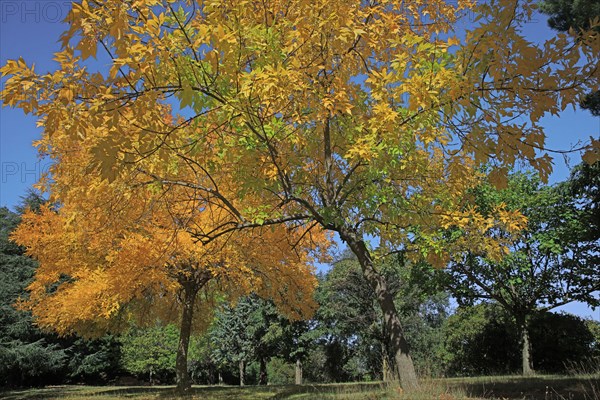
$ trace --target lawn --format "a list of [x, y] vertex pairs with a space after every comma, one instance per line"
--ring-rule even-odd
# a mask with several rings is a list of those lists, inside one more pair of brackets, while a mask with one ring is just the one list
[[[419, 390], [415, 392], [406, 392], [394, 385], [386, 386], [380, 382], [308, 385], [296, 386], [252, 386], [241, 388], [233, 386], [194, 386], [189, 399], [216, 400], [286, 399], [381, 400], [387, 399], [408, 400], [466, 400], [470, 399], [517, 400], [600, 400], [600, 375], [583, 375], [581, 376], [541, 376], [529, 377], [509, 376], [424, 380]], [[46, 399], [50, 400], [61, 399], [79, 400], [88, 399], [109, 400], [124, 399], [141, 400], [177, 398], [172, 386], [102, 386], [56, 386], [37, 389], [31, 389], [0, 392], [0, 397], [7, 400]]]

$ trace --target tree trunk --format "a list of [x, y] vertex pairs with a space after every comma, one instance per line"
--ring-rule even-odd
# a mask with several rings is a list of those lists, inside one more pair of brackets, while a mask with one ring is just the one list
[[382, 348], [382, 380], [385, 382], [389, 382], [393, 380], [393, 374], [391, 370], [389, 357], [388, 352], [384, 343], [383, 342], [381, 346]]
[[191, 387], [191, 381], [189, 375], [187, 366], [189, 345], [192, 326], [195, 298], [197, 294], [197, 288], [191, 283], [183, 284], [183, 306], [178, 348], [176, 358], [176, 377], [177, 391], [181, 393], [188, 392]]
[[298, 358], [296, 359], [295, 370], [295, 384], [298, 385], [302, 385], [303, 374], [302, 365], [300, 358]]
[[218, 383], [219, 385], [223, 385], [223, 380], [222, 373], [220, 370], [218, 373]]
[[268, 381], [267, 370], [267, 363], [265, 359], [266, 358], [261, 357], [259, 361], [260, 365], [259, 374], [259, 385], [267, 385]]
[[243, 359], [239, 361], [239, 368], [240, 382], [240, 386], [244, 386], [245, 384], [244, 377], [245, 379], [245, 359], [244, 361]]
[[531, 351], [531, 346], [529, 334], [528, 319], [525, 317], [518, 319], [519, 328], [521, 337], [522, 363], [522, 374], [525, 376], [529, 376], [534, 375], [535, 372], [532, 366]]
[[378, 302], [381, 308], [383, 316], [384, 331], [389, 335], [387, 339], [395, 362], [394, 368], [400, 384], [403, 388], [408, 389], [417, 387], [418, 383], [412, 359], [409, 353], [409, 347], [405, 338], [393, 297], [389, 290], [384, 277], [376, 271], [370, 254], [362, 238], [358, 238], [355, 234], [345, 231], [340, 232], [341, 239], [348, 243], [349, 247], [358, 258], [360, 264], [365, 278], [374, 290]]

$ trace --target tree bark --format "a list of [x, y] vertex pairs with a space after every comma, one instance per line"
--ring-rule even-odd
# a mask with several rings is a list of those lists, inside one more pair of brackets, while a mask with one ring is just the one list
[[526, 317], [523, 317], [518, 319], [519, 328], [521, 337], [522, 363], [522, 374], [525, 376], [529, 376], [534, 375], [535, 372], [532, 365], [531, 352], [531, 344], [530, 342], [528, 320]]
[[259, 385], [267, 385], [268, 381], [267, 368], [267, 363], [265, 359], [266, 358], [261, 357], [259, 361], [260, 365], [259, 374]]
[[177, 392], [184, 393], [189, 391], [191, 387], [191, 380], [189, 374], [187, 365], [189, 345], [193, 320], [194, 304], [198, 289], [190, 282], [182, 285], [183, 289], [183, 306], [178, 348], [176, 358], [176, 376]]
[[245, 360], [241, 359], [239, 362], [239, 368], [240, 382], [240, 386], [244, 386], [245, 384], [244, 380], [245, 376]]
[[388, 341], [391, 353], [395, 359], [394, 371], [399, 380], [400, 385], [406, 389], [414, 388], [418, 386], [418, 382], [413, 362], [409, 352], [409, 347], [403, 331], [393, 297], [389, 290], [384, 277], [376, 271], [369, 251], [363, 239], [358, 237], [352, 232], [341, 230], [340, 235], [341, 239], [345, 241], [358, 259], [364, 276], [373, 289], [383, 314], [383, 322], [385, 330], [388, 336]]
[[382, 343], [382, 380], [385, 382], [389, 382], [393, 380], [393, 373], [392, 373], [390, 365], [388, 352], [384, 343]]
[[302, 365], [300, 358], [298, 358], [296, 359], [295, 370], [295, 384], [298, 385], [302, 385], [303, 374]]

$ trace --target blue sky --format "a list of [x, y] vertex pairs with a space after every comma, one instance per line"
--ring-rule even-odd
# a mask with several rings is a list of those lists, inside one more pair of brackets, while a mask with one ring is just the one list
[[[38, 72], [55, 69], [57, 65], [52, 59], [54, 52], [58, 50], [58, 38], [65, 28], [61, 21], [65, 18], [70, 7], [69, 1], [34, 0], [1, 0], [0, 5], [0, 65], [4, 65], [8, 59], [23, 57], [28, 64], [34, 63]], [[19, 110], [2, 107], [0, 113], [0, 206], [14, 207], [29, 187], [34, 184], [49, 165], [48, 160], [39, 160], [31, 142], [40, 135], [40, 129], [35, 127], [35, 119]], [[600, 118], [591, 116], [587, 111], [567, 109], [558, 117], [546, 116], [543, 121], [547, 136], [547, 147], [557, 149], [565, 149], [570, 148], [592, 136], [596, 138], [600, 136]], [[544, 16], [538, 14], [535, 19], [526, 26], [524, 32], [529, 40], [537, 43], [553, 36], [556, 33], [548, 28]], [[569, 174], [569, 168], [579, 163], [580, 159], [579, 154], [571, 154], [566, 161], [562, 156], [555, 156], [554, 171], [550, 179], [551, 183], [566, 179]], [[594, 312], [581, 304], [573, 304], [562, 309], [584, 316], [591, 316], [600, 321], [600, 308]]]

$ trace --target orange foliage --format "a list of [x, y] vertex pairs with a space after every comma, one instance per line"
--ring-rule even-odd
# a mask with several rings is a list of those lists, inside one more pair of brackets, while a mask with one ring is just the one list
[[166, 322], [177, 319], [182, 285], [189, 280], [198, 279], [204, 290], [197, 303], [196, 326], [203, 326], [207, 321], [214, 296], [227, 296], [231, 299], [253, 292], [272, 300], [291, 318], [309, 317], [316, 307], [312, 295], [316, 282], [313, 274], [315, 257], [323, 254], [328, 242], [321, 232], [286, 226], [255, 228], [222, 236], [217, 240], [204, 244], [194, 239], [187, 228], [207, 229], [222, 217], [222, 210], [186, 196], [185, 190], [175, 190], [165, 193], [154, 194], [146, 187], [130, 181], [128, 187], [80, 175], [90, 184], [78, 201], [73, 193], [69, 193], [70, 201], [60, 205], [57, 212], [46, 206], [39, 213], [27, 212], [13, 236], [15, 241], [27, 247], [28, 254], [40, 262], [34, 282], [29, 286], [30, 296], [22, 305], [33, 310], [38, 324], [64, 334], [75, 332], [86, 335], [95, 335], [108, 330], [117, 330], [134, 320], [138, 323], [153, 323], [157, 318]]

